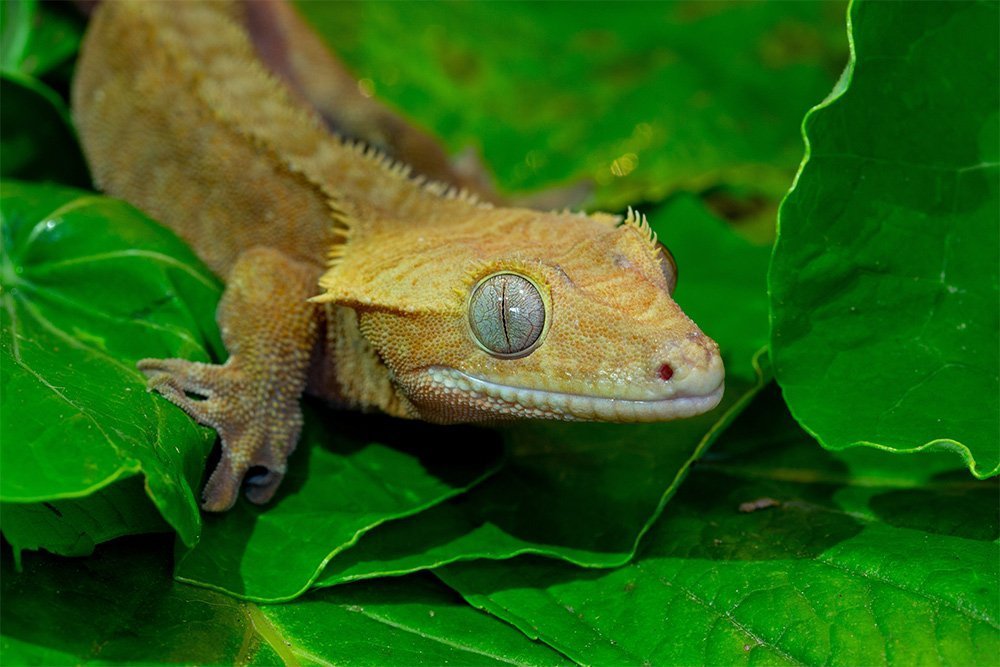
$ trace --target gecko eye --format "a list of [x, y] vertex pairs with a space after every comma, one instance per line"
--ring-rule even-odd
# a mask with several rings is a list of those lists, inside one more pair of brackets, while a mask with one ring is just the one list
[[481, 280], [473, 289], [469, 304], [469, 323], [476, 342], [492, 355], [503, 358], [513, 358], [525, 356], [534, 350], [540, 341], [546, 318], [545, 305], [537, 287], [529, 279], [517, 274], [505, 272], [491, 275]]
[[657, 242], [660, 251], [659, 258], [661, 269], [666, 277], [669, 294], [673, 294], [676, 287], [678, 275], [678, 271], [675, 259], [669, 249], [662, 242]]

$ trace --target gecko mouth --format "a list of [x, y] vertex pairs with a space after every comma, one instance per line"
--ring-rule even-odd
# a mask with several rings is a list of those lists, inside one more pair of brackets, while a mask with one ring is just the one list
[[[664, 421], [695, 416], [717, 407], [725, 390], [722, 378], [715, 388], [705, 394], [678, 394], [660, 399], [621, 399], [507, 386], [474, 377], [452, 368], [437, 366], [427, 368], [425, 376], [437, 391], [447, 393], [451, 400], [464, 406], [462, 421], [476, 421], [502, 418], [534, 418], [573, 421], [647, 422]], [[470, 419], [469, 410], [478, 413], [478, 419]]]

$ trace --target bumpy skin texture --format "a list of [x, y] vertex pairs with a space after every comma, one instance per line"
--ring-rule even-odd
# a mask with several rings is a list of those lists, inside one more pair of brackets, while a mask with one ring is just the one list
[[[202, 423], [216, 428], [222, 440], [222, 455], [203, 492], [206, 508], [229, 508], [235, 502], [239, 485], [232, 480], [241, 480], [252, 466], [262, 467], [267, 471], [248, 480], [248, 498], [263, 503], [274, 494], [286, 470], [285, 461], [300, 436], [302, 417], [299, 403], [319, 340], [321, 319], [307, 299], [314, 293], [317, 274], [315, 266], [292, 260], [271, 248], [259, 247], [243, 252], [229, 273], [227, 287], [218, 310], [218, 323], [230, 358], [221, 366], [170, 359], [145, 359], [138, 365], [150, 378], [149, 384]], [[190, 401], [185, 393], [200, 396], [204, 400]]]
[[[178, 232], [228, 284], [218, 317], [231, 359], [219, 367], [178, 360], [145, 360], [139, 365], [151, 377], [151, 386], [223, 437], [223, 459], [206, 486], [204, 508], [217, 511], [232, 507], [246, 471], [260, 465], [267, 471], [250, 479], [249, 500], [265, 503], [275, 492], [300, 429], [299, 395], [305, 390], [340, 404], [442, 423], [520, 418], [658, 420], [690, 416], [715, 407], [722, 395], [723, 368], [717, 348], [670, 298], [671, 275], [644, 219], [496, 207], [409, 174], [409, 169], [332, 134], [309, 102], [315, 86], [293, 84], [304, 73], [269, 73], [247, 26], [260, 25], [239, 3], [106, 2], [96, 11], [83, 48], [73, 92], [74, 115], [98, 186], [137, 205]], [[485, 277], [507, 271], [536, 285], [546, 314], [539, 344], [526, 356], [499, 359], [477, 342], [468, 319], [471, 290]], [[498, 300], [498, 328], [517, 313]]]

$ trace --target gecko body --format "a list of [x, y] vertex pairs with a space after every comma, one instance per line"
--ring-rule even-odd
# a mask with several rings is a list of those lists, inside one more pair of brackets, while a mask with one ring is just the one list
[[[97, 9], [86, 37], [73, 90], [74, 115], [97, 186], [128, 201], [175, 230], [227, 284], [217, 316], [229, 356], [224, 365], [203, 364], [177, 359], [148, 359], [139, 363], [156, 390], [222, 436], [222, 458], [203, 489], [204, 509], [219, 511], [233, 506], [247, 471], [256, 466], [265, 471], [246, 480], [249, 500], [266, 503], [277, 489], [301, 428], [300, 396], [307, 392], [344, 406], [443, 423], [532, 418], [645, 422], [686, 417], [714, 408], [723, 392], [723, 367], [716, 344], [701, 332], [671, 298], [677, 268], [641, 216], [550, 212], [496, 205], [442, 183], [411, 174], [410, 169], [365, 146], [337, 137], [309, 101], [309, 86], [297, 88], [265, 61], [253, 36], [254, 20], [239, 3], [107, 2]], [[452, 184], [470, 185], [441, 167]]]

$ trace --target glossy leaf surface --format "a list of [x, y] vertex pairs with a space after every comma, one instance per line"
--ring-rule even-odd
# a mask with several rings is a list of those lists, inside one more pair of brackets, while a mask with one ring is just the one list
[[1000, 7], [995, 3], [924, 2], [916, 5], [872, 2], [853, 5], [854, 58], [835, 94], [808, 115], [803, 128], [809, 143], [808, 159], [781, 209], [779, 237], [770, 274], [773, 325], [772, 348], [776, 374], [795, 417], [828, 448], [865, 445], [903, 452], [942, 448], [958, 453], [978, 478], [1000, 471], [1000, 358], [1000, 294], [997, 277], [1000, 270], [1000, 91], [996, 77], [1000, 47]]
[[[178, 356], [208, 361], [210, 348], [218, 349], [212, 319], [221, 286], [176, 236], [124, 203], [71, 189], [4, 182], [0, 202], [3, 249], [0, 261], [3, 379], [0, 401], [0, 500], [12, 503], [33, 503], [85, 497], [117, 481], [140, 473], [145, 476], [145, 494], [185, 542], [194, 543], [201, 528], [195, 493], [214, 436], [161, 398], [146, 392], [144, 376], [134, 367], [138, 358]], [[45, 534], [16, 536], [5, 526], [5, 535], [13, 542], [45, 544]], [[115, 532], [113, 513], [104, 513], [102, 530]], [[117, 509], [123, 513], [146, 500], [140, 495]], [[43, 524], [21, 523], [25, 529]]]
[[[159, 432], [91, 362], [107, 348], [130, 370], [136, 356], [168, 355], [169, 342], [138, 353], [140, 322], [165, 326], [164, 308], [183, 315], [192, 332], [177, 355], [223, 354], [214, 341], [213, 297], [201, 299], [181, 268], [157, 258], [109, 274], [89, 260], [104, 242], [99, 234], [79, 234], [59, 247], [48, 234], [69, 228], [29, 225], [32, 242], [3, 240], [3, 342], [0, 432], [3, 533], [19, 547], [82, 555], [115, 536], [175, 528], [179, 576], [258, 600], [296, 599], [285, 605], [258, 604], [172, 581], [169, 535], [114, 540], [83, 560], [22, 553], [23, 574], [3, 555], [0, 650], [5, 664], [151, 663], [230, 664], [565, 664], [563, 654], [583, 664], [987, 664], [999, 653], [997, 486], [970, 479], [949, 453], [895, 456], [864, 448], [830, 454], [801, 432], [774, 395], [751, 406], [710, 451], [707, 446], [759, 388], [754, 359], [767, 377], [764, 271], [769, 251], [743, 243], [689, 195], [664, 196], [688, 188], [730, 220], [755, 218], [764, 239], [801, 155], [800, 114], [826, 94], [847, 59], [843, 4], [677, 2], [483, 5], [304, 3], [306, 14], [332, 20], [331, 42], [361, 74], [360, 89], [396, 103], [456, 150], [479, 146], [506, 191], [592, 179], [598, 207], [640, 203], [680, 264], [679, 303], [723, 348], [729, 373], [726, 405], [700, 420], [645, 426], [535, 424], [500, 430], [443, 428], [307, 406], [306, 434], [279, 495], [264, 509], [240, 501], [232, 513], [210, 517], [193, 551], [190, 526], [148, 501], [146, 459], [128, 447], [125, 467], [92, 432], [124, 423]], [[801, 198], [818, 264], [784, 272], [779, 288], [789, 293], [850, 258], [824, 255], [828, 240], [865, 232], [839, 225], [865, 196], [875, 214], [906, 230], [971, 211], [980, 178], [996, 179], [997, 122], [985, 122], [971, 170], [923, 159], [927, 147], [970, 159], [968, 130], [995, 99], [996, 52], [976, 46], [991, 20], [974, 21], [989, 5], [912, 4], [853, 9], [858, 61], [841, 94], [808, 121], [812, 157], [786, 207]], [[27, 163], [8, 159], [8, 137], [46, 168], [24, 175], [44, 180], [80, 154], [71, 134], [51, 140], [44, 92], [12, 107], [5, 87], [1, 169]], [[212, 435], [160, 400], [202, 444], [178, 457], [156, 440], [152, 450], [194, 505]], [[46, 368], [43, 382], [105, 407], [91, 420], [69, 417], [12, 361], [14, 350]], [[72, 38], [39, 59], [53, 64], [31, 71], [64, 95]], [[937, 332], [941, 313], [983, 297], [987, 282], [948, 283], [964, 290], [934, 302], [928, 332]], [[926, 404], [920, 416], [967, 422], [968, 396], [958, 391]], [[844, 428], [865, 425], [865, 410], [843, 411], [856, 387], [838, 385], [823, 398]], [[954, 97], [946, 123], [939, 114], [941, 86], [963, 87], [987, 73], [979, 98]], [[890, 300], [913, 274], [886, 272], [868, 282], [877, 299]], [[144, 252], [149, 237], [115, 221], [116, 251]], [[428, 574], [400, 576], [444, 564], [440, 577], [509, 624], [471, 608]], [[858, 367], [898, 389], [907, 384], [868, 358]], [[793, 322], [819, 328], [823, 302], [802, 307]], [[895, 126], [884, 118], [923, 106], [928, 114], [918, 133], [905, 113]], [[8, 484], [57, 488], [48, 496], [6, 495]], [[31, 206], [48, 212], [68, 202], [38, 190]], [[869, 323], [841, 328], [857, 341], [883, 331]], [[49, 11], [53, 3], [6, 2], [1, 10]], [[56, 260], [22, 252], [21, 247], [60, 248]], [[823, 286], [837, 300], [855, 276]], [[958, 255], [960, 271], [971, 272], [983, 256]], [[974, 359], [973, 369], [995, 365], [995, 349]], [[113, 320], [112, 334], [99, 327], [89, 308]], [[952, 229], [946, 240], [968, 250], [967, 236]], [[896, 236], [901, 256], [922, 247]], [[491, 478], [501, 441], [509, 455]], [[825, 365], [802, 371], [825, 383]], [[953, 339], [934, 337], [943, 359]], [[986, 307], [974, 322], [981, 328], [995, 312]], [[13, 52], [4, 32], [0, 63]], [[977, 236], [986, 254], [997, 239]], [[28, 20], [31, 31], [58, 26]], [[931, 213], [916, 204], [941, 201]]]
[[880, 451], [856, 450], [834, 454], [817, 447], [784, 411], [775, 390], [747, 410], [692, 473], [649, 534], [634, 562], [614, 571], [586, 571], [542, 559], [450, 565], [438, 574], [471, 601], [581, 662], [593, 664], [942, 664], [965, 665], [988, 661], [1000, 651], [1000, 602], [997, 597], [998, 551], [997, 484], [972, 480], [944, 453], [901, 459]]

